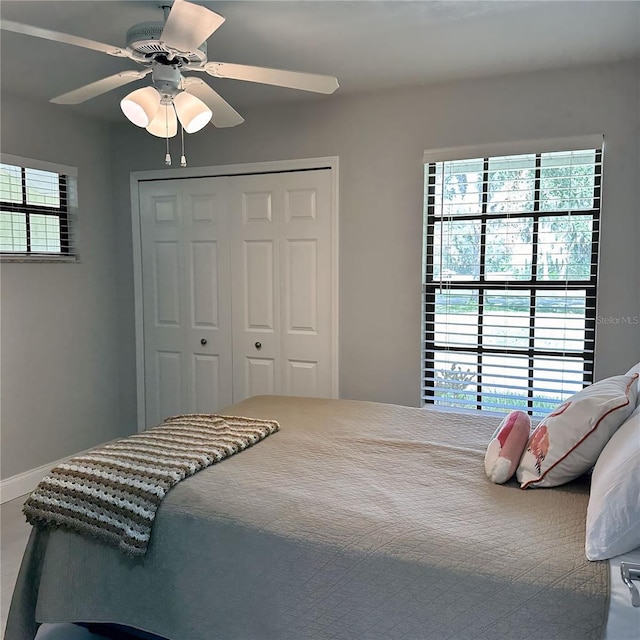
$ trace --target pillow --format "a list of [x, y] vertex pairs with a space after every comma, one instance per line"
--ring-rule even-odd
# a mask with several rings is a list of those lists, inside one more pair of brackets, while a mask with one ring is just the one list
[[[637, 373], [640, 373], [640, 362], [639, 362], [630, 369], [629, 370], [625, 375], [633, 375]], [[640, 385], [640, 381], [639, 379], [639, 383]]]
[[[640, 374], [640, 362], [639, 362], [630, 369], [625, 375], [633, 375], [636, 373]], [[638, 396], [636, 404], [636, 406], [640, 406], [640, 378], [639, 376], [638, 383]]]
[[494, 483], [502, 484], [509, 480], [515, 472], [529, 437], [531, 422], [527, 413], [522, 411], [512, 411], [505, 417], [492, 437], [487, 448], [484, 461], [486, 474]]
[[640, 546], [640, 406], [613, 435], [603, 450], [594, 468], [591, 483], [591, 491], [587, 510], [585, 551], [588, 560], [604, 560], [630, 551]]
[[557, 407], [554, 411], [541, 421], [531, 435], [519, 464], [516, 474], [522, 489], [529, 487], [552, 487], [566, 483], [589, 470], [596, 462], [600, 453], [612, 435], [634, 410], [638, 392], [638, 373], [631, 376], [616, 376], [604, 379], [585, 388]]

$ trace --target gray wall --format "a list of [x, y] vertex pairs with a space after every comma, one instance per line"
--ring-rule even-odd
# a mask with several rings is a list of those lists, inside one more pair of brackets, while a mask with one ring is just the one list
[[80, 262], [72, 264], [5, 263], [0, 266], [1, 303], [1, 408], [0, 415], [2, 434], [1, 473], [4, 478], [23, 472], [119, 436], [130, 430], [132, 425], [121, 420], [119, 406], [117, 313], [115, 284], [116, 250], [112, 207], [111, 163], [109, 127], [84, 120], [61, 107], [35, 104], [2, 93], [2, 152], [77, 167], [79, 179], [77, 237]]
[[[190, 167], [335, 155], [340, 158], [340, 396], [418, 406], [420, 394], [420, 332], [423, 157], [424, 149], [596, 133], [606, 135], [599, 310], [600, 317], [640, 316], [640, 180], [639, 66], [637, 62], [454, 83], [432, 87], [343, 97], [339, 94], [304, 104], [244, 111], [246, 122], [233, 130], [208, 129], [186, 139]], [[109, 127], [84, 120], [60, 107], [33, 104], [2, 93], [2, 151], [79, 167], [80, 216], [78, 234], [81, 263], [68, 265], [2, 264], [1, 364], [2, 475], [3, 479], [136, 429], [134, 306], [129, 172], [163, 168], [163, 142], [128, 124]], [[622, 372], [640, 358], [640, 326], [604, 323], [597, 328], [597, 378]]]
[[[597, 133], [606, 134], [599, 306], [600, 316], [640, 316], [639, 211], [639, 62], [628, 63], [586, 67], [412, 89], [341, 97], [339, 93], [326, 99], [282, 108], [264, 108], [243, 112], [247, 122], [233, 129], [217, 130], [212, 127], [187, 138], [187, 154], [190, 166], [198, 166], [337, 155], [340, 159], [340, 397], [419, 405], [420, 391], [421, 248], [423, 173], [422, 157], [424, 149]], [[163, 168], [163, 143], [130, 126], [116, 131], [114, 177], [119, 242], [123, 250], [118, 276], [122, 370], [121, 398], [124, 417], [135, 421], [134, 331], [129, 190], [129, 171]], [[640, 326], [610, 324], [598, 326], [596, 377], [622, 373], [640, 358]], [[178, 158], [178, 146], [174, 140], [173, 155]]]

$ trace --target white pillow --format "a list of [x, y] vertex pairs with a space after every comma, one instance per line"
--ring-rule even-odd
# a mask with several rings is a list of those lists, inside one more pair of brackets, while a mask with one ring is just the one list
[[[626, 374], [627, 375], [633, 375], [636, 373], [640, 374], [640, 362], [639, 362], [630, 369]], [[640, 376], [638, 379], [638, 391], [637, 406], [640, 406]]]
[[640, 546], [640, 407], [638, 407], [613, 435], [601, 453], [593, 471], [590, 497], [587, 510], [585, 551], [588, 560], [603, 560], [625, 553]]
[[516, 476], [523, 489], [530, 487], [551, 487], [561, 485], [578, 477], [594, 466], [600, 453], [612, 435], [635, 409], [638, 391], [637, 374], [630, 376], [614, 376], [595, 383], [585, 388], [560, 405], [537, 425], [530, 437], [516, 472]]

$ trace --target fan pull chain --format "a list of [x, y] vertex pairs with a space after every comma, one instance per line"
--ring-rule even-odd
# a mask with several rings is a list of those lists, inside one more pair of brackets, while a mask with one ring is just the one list
[[169, 141], [168, 118], [168, 107], [165, 106], [165, 116], [166, 146], [165, 165], [170, 166], [171, 164], [171, 156], [169, 150]]
[[187, 166], [187, 162], [185, 154], [184, 145], [184, 128], [180, 122], [181, 130], [181, 152], [182, 152], [180, 160], [180, 166], [184, 168], [185, 167]]

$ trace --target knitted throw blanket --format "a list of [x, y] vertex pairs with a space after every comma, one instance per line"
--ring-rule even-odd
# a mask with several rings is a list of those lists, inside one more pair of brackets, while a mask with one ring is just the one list
[[125, 553], [137, 556], [145, 556], [157, 508], [168, 491], [181, 480], [262, 440], [280, 428], [276, 421], [232, 416], [189, 414], [168, 418], [158, 426], [141, 433], [117, 440], [75, 457], [53, 469], [39, 484], [26, 501], [23, 510], [28, 522], [39, 527], [64, 527], [115, 546]]

